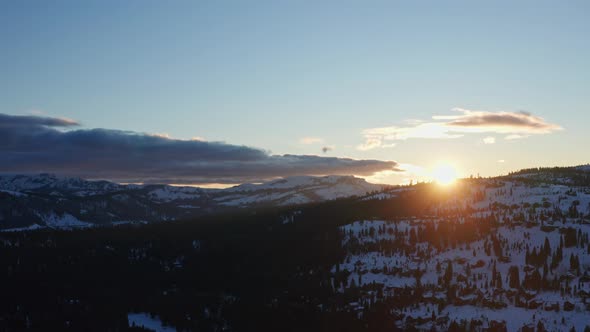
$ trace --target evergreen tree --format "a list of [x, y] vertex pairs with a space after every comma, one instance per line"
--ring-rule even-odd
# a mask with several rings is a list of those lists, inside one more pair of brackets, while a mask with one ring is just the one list
[[543, 249], [545, 257], [549, 256], [551, 252], [551, 248], [550, 243], [547, 237], [545, 237], [545, 239]]
[[453, 272], [453, 268], [452, 263], [449, 259], [447, 266], [447, 268], [445, 271], [444, 277], [443, 277], [445, 285], [447, 288], [449, 287], [452, 280]]
[[520, 286], [520, 282], [519, 271], [518, 267], [513, 265], [513, 266], [510, 267], [508, 272], [509, 276], [509, 287], [512, 288], [519, 288]]

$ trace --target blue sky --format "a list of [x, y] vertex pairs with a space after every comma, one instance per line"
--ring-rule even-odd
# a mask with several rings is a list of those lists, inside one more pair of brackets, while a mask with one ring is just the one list
[[[225, 1], [197, 2], [181, 1], [17, 1], [0, 3], [0, 113], [11, 115], [31, 114], [74, 119], [85, 128], [104, 128], [164, 134], [177, 139], [199, 138], [258, 148], [274, 154], [324, 154], [321, 147], [330, 147], [327, 156], [385, 160], [426, 168], [447, 159], [463, 174], [495, 175], [525, 167], [580, 164], [590, 162], [582, 147], [590, 138], [587, 127], [590, 122], [590, 44], [586, 35], [590, 29], [590, 6], [589, 2], [499, 1], [381, 1]], [[498, 130], [463, 133], [457, 138], [413, 138], [384, 140], [379, 148], [359, 149], [366, 141], [366, 130], [385, 127], [410, 128], [433, 121], [432, 116], [461, 116], [456, 107], [480, 114], [527, 114], [561, 128], [532, 133], [518, 131], [519, 139], [507, 139], [514, 131]], [[381, 176], [382, 181], [397, 183], [417, 175]], [[493, 137], [494, 144], [484, 144], [485, 137]]]

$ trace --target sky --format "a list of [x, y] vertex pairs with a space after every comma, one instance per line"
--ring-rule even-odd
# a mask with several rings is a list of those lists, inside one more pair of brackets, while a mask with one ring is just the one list
[[451, 164], [460, 176], [493, 176], [528, 167], [577, 165], [590, 162], [585, 146], [590, 140], [590, 44], [587, 37], [590, 26], [590, 4], [586, 1], [116, 1], [57, 1], [0, 1], [0, 137], [0, 172], [47, 171], [120, 181], [206, 183], [237, 183], [291, 175], [353, 174], [367, 177], [370, 181], [396, 184], [427, 177], [431, 169], [442, 163]]

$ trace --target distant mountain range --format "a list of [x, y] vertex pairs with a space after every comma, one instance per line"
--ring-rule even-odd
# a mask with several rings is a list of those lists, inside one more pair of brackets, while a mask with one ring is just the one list
[[[211, 189], [164, 185], [119, 184], [107, 181], [93, 181], [44, 173], [33, 175], [0, 175], [0, 230], [22, 230], [48, 227], [57, 228], [80, 228], [98, 225], [116, 225], [130, 223], [144, 223], [188, 219], [204, 215], [254, 207], [298, 205], [357, 196], [361, 199], [385, 199], [395, 196], [400, 189], [385, 185], [367, 183], [364, 179], [351, 176], [327, 176], [323, 177], [297, 176], [256, 184], [244, 184], [225, 189]], [[572, 167], [534, 168], [514, 172], [501, 178], [509, 178], [532, 182], [540, 182], [572, 186], [590, 186], [590, 164]]]
[[62, 228], [75, 228], [126, 223], [141, 223], [185, 219], [207, 214], [249, 207], [298, 205], [355, 196], [362, 196], [383, 191], [387, 186], [369, 183], [362, 179], [351, 176], [337, 176], [315, 177], [303, 176], [286, 178], [258, 184], [245, 184], [225, 189], [210, 189], [161, 185], [126, 185], [105, 181], [92, 181], [46, 174], [36, 175], [0, 175], [0, 229], [10, 229], [15, 230], [47, 227]]

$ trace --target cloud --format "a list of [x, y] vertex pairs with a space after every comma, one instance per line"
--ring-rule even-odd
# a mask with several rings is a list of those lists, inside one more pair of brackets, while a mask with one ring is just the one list
[[155, 133], [153, 134], [152, 135], [152, 136], [164, 138], [170, 138], [170, 135], [167, 133]]
[[495, 137], [490, 136], [483, 138], [484, 145], [485, 144], [494, 144], [496, 140]]
[[392, 161], [364, 160], [306, 155], [272, 155], [261, 149], [218, 142], [210, 142], [198, 140], [180, 140], [158, 135], [107, 129], [71, 129], [79, 124], [74, 120], [33, 116], [16, 116], [0, 114], [0, 172], [21, 173], [48, 172], [94, 179], [106, 179], [123, 182], [166, 183], [237, 183], [296, 175], [325, 175], [334, 174], [368, 176], [380, 171], [397, 169], [397, 163]]
[[299, 140], [300, 145], [301, 144], [308, 145], [322, 143], [325, 141], [321, 138], [315, 137], [304, 137]]
[[477, 129], [481, 132], [514, 133], [547, 134], [562, 129], [559, 125], [548, 123], [543, 118], [535, 116], [528, 112], [521, 111], [517, 112], [504, 112], [474, 111], [458, 108], [452, 110], [463, 114], [454, 116], [448, 116], [443, 118], [451, 120], [444, 125], [449, 127], [468, 128], [473, 128]]
[[[536, 134], [548, 134], [563, 129], [561, 126], [547, 122], [542, 118], [523, 111], [513, 112], [501, 111], [497, 112], [483, 111], [476, 111], [459, 108], [452, 109], [457, 114], [449, 115], [440, 115], [431, 117], [433, 121], [427, 122], [416, 120], [411, 121], [405, 126], [393, 126], [365, 129], [362, 133], [365, 139], [364, 143], [356, 147], [360, 150], [368, 150], [383, 147], [390, 147], [392, 143], [388, 144], [384, 142], [421, 138], [426, 139], [453, 139], [462, 137], [467, 134], [481, 134], [488, 133], [507, 134], [506, 139], [524, 138]], [[487, 144], [493, 144], [492, 140], [487, 137], [483, 140]]]
[[357, 147], [358, 150], [365, 151], [373, 149], [381, 146], [382, 142], [382, 139], [378, 138], [367, 137], [365, 141], [365, 143], [361, 144]]
[[503, 159], [501, 159], [496, 161], [499, 163], [505, 163], [505, 160]]
[[449, 133], [449, 129], [438, 123], [422, 123], [408, 127], [398, 127], [394, 126], [377, 128], [368, 129], [362, 132], [366, 136], [376, 138], [382, 138], [386, 140], [405, 140], [413, 138], [430, 138], [434, 139], [457, 138], [464, 135]]
[[46, 113], [42, 110], [36, 109], [32, 109], [26, 112], [30, 114], [31, 115], [40, 116], [44, 116], [45, 114]]
[[79, 126], [80, 124], [73, 120], [65, 118], [56, 118], [37, 116], [33, 115], [27, 116], [15, 116], [3, 114], [0, 113], [0, 129], [6, 129], [22, 127], [29, 127], [33, 126], [40, 127], [68, 127]]
[[510, 135], [505, 136], [506, 141], [507, 140], [513, 140], [526, 138], [530, 136], [530, 135], [515, 134], [512, 134]]
[[377, 135], [369, 134], [365, 134], [366, 139], [364, 143], [357, 146], [357, 149], [363, 151], [367, 151], [376, 148], [390, 148], [395, 147], [396, 143], [384, 144], [383, 142], [383, 138]]

